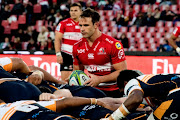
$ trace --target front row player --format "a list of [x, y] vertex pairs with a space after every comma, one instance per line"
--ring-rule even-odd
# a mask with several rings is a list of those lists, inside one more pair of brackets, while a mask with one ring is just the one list
[[[153, 104], [157, 107], [153, 113], [149, 116], [147, 120], [179, 120], [180, 118], [180, 103], [179, 105], [180, 97], [180, 74], [161, 74], [155, 75], [151, 74], [147, 75], [141, 75], [139, 72], [131, 70], [125, 70], [121, 72], [120, 73], [117, 80], [118, 87], [119, 87], [121, 91], [124, 87], [124, 90], [125, 95], [128, 95], [128, 97], [125, 101], [111, 116], [106, 119], [101, 119], [104, 120], [120, 120], [126, 117], [127, 115], [136, 110], [136, 109], [143, 100], [143, 98], [148, 99], [149, 99], [150, 105], [152, 106]], [[126, 84], [125, 89], [124, 86], [125, 84]]]
[[[92, 119], [95, 120], [95, 119], [98, 120], [102, 117], [105, 117], [106, 115], [107, 114], [112, 113], [111, 111], [102, 107], [98, 107], [98, 105], [100, 105], [104, 106], [105, 104], [93, 98], [77, 98], [73, 97], [75, 98], [64, 98], [54, 101], [56, 100], [48, 101], [41, 101], [37, 102], [33, 100], [29, 100], [17, 101], [13, 103], [7, 103], [7, 105], [4, 101], [0, 100], [0, 119], [3, 120], [75, 120], [72, 116], [68, 115], [64, 115], [63, 116], [62, 111], [67, 108], [78, 107], [78, 106], [92, 104], [91, 106], [91, 109], [85, 111], [88, 112], [83, 114], [85, 115], [92, 116]], [[98, 110], [102, 110], [100, 111], [97, 113]], [[96, 107], [95, 104], [98, 104]], [[93, 110], [96, 109], [97, 109], [97, 111]], [[88, 108], [87, 105], [86, 108]], [[78, 116], [78, 115], [79, 114], [75, 115]], [[96, 111], [96, 115], [95, 113]]]

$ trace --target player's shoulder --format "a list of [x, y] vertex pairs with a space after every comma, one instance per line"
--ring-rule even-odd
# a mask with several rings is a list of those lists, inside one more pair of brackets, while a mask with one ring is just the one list
[[119, 49], [123, 48], [122, 43], [114, 38], [108, 35], [104, 34], [102, 34], [103, 40], [103, 42], [108, 43], [105, 45], [109, 45], [110, 47], [114, 47], [114, 46], [118, 49]]
[[61, 23], [58, 24], [65, 24], [71, 21], [70, 20], [68, 17], [67, 19], [65, 19], [59, 22]]
[[131, 79], [126, 85], [124, 89], [124, 91], [125, 95], [129, 95], [131, 92], [132, 91], [135, 89], [141, 89], [139, 85], [139, 81], [136, 79]]

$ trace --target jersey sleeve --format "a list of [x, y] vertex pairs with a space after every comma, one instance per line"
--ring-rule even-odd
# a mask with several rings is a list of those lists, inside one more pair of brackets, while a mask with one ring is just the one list
[[176, 27], [174, 31], [173, 30], [173, 35], [177, 37], [180, 35], [180, 27]]
[[122, 43], [118, 41], [115, 41], [112, 46], [111, 52], [110, 56], [111, 55], [112, 64], [115, 64], [123, 61], [126, 60], [124, 51]]
[[13, 71], [12, 70], [13, 63], [12, 62], [12, 61], [10, 57], [2, 57], [4, 58], [0, 58], [0, 66], [2, 66], [4, 70], [8, 71], [9, 72]]
[[38, 104], [46, 108], [56, 112], [56, 101], [41, 101], [37, 102]]
[[60, 22], [56, 28], [56, 30], [54, 31], [60, 32], [64, 34], [65, 28], [65, 23], [64, 22]]
[[77, 46], [75, 45], [74, 44], [72, 54], [73, 60], [73, 64], [76, 65], [80, 65], [80, 62], [78, 58], [77, 51]]
[[142, 87], [141, 89], [139, 82], [135, 79], [133, 79], [129, 81], [126, 85], [124, 90], [124, 94], [127, 96], [131, 94], [133, 92], [131, 91], [137, 90], [137, 89], [142, 91], [144, 94]]

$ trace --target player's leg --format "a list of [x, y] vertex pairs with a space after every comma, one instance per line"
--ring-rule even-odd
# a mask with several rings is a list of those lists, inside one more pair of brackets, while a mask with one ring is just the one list
[[63, 52], [62, 53], [63, 59], [63, 63], [60, 68], [61, 74], [61, 80], [64, 80], [62, 81], [69, 82], [67, 81], [65, 81], [68, 77], [69, 77], [73, 70], [73, 60], [72, 56]]

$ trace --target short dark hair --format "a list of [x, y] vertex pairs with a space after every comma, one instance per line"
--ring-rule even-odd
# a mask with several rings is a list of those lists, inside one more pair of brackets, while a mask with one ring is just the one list
[[81, 9], [82, 9], [82, 7], [80, 3], [74, 3], [70, 5], [70, 8], [73, 7], [77, 6], [78, 7]]
[[100, 17], [99, 13], [94, 10], [90, 8], [86, 8], [88, 9], [84, 10], [80, 17], [83, 17], [81, 18], [86, 17], [91, 17], [92, 19], [93, 25], [95, 22], [99, 22], [100, 18]]
[[119, 88], [119, 89], [124, 88], [124, 81], [128, 81], [127, 82], [134, 78], [138, 77], [139, 76], [144, 74], [140, 71], [138, 70], [124, 70], [120, 72], [117, 78], [117, 84]]

